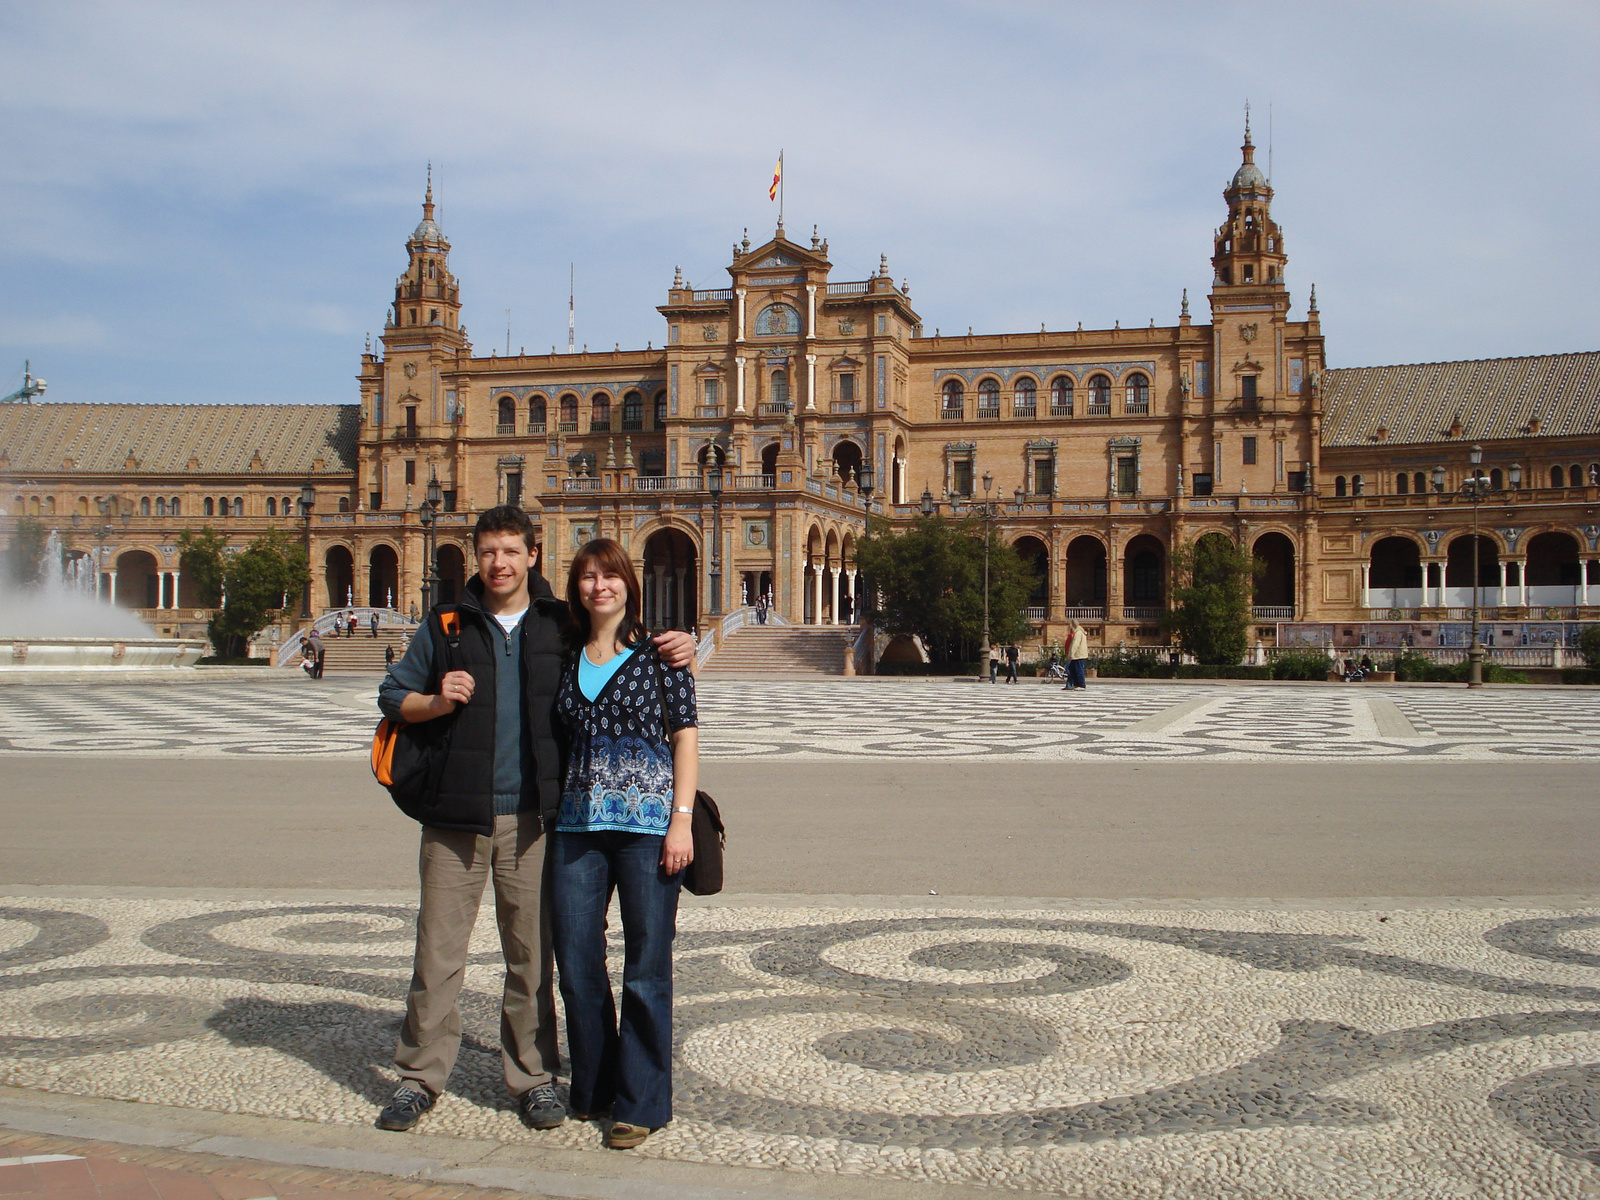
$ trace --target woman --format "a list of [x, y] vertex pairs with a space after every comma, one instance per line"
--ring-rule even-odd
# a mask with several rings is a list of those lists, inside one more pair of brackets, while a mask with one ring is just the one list
[[[665, 668], [640, 623], [640, 588], [631, 561], [617, 542], [599, 538], [580, 548], [569, 570], [567, 593], [575, 654], [566, 667], [555, 708], [572, 744], [553, 846], [553, 925], [571, 1059], [571, 1109], [581, 1120], [611, 1110], [615, 1120], [607, 1139], [611, 1148], [631, 1149], [671, 1118], [671, 952], [682, 872], [693, 858], [691, 823], [697, 780], [697, 719], [693, 679], [688, 671]], [[614, 890], [619, 900], [626, 951], [619, 1023], [606, 965], [606, 912]]]

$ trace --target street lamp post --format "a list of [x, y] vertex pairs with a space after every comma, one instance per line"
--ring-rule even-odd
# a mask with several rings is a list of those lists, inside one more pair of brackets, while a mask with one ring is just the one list
[[[869, 458], [864, 460], [857, 473], [856, 482], [862, 498], [868, 533], [870, 533], [871, 497], [875, 487], [875, 471]], [[871, 595], [863, 572], [856, 580], [856, 591], [861, 596]], [[852, 616], [857, 624], [863, 624], [859, 610], [860, 606], [857, 595], [850, 596], [851, 602]]]
[[[1481, 468], [1483, 453], [1481, 446], [1475, 444], [1469, 448], [1469, 461], [1472, 468], [1471, 474], [1462, 484], [1459, 493], [1473, 505], [1472, 601], [1470, 641], [1468, 652], [1468, 688], [1483, 687], [1482, 671], [1485, 651], [1480, 638], [1481, 581], [1480, 574], [1480, 505], [1486, 497], [1504, 489], [1493, 487], [1489, 478], [1483, 475]], [[1430, 474], [1435, 493], [1443, 493], [1446, 469], [1440, 464]], [[1522, 478], [1522, 466], [1514, 463], [1509, 469], [1508, 476], [1511, 490], [1519, 489]]]
[[424, 566], [422, 582], [422, 610], [425, 615], [431, 612], [438, 590], [436, 543], [436, 523], [442, 499], [442, 490], [435, 475], [430, 474], [424, 500], [419, 509], [419, 517], [423, 525], [424, 539]]
[[304, 586], [301, 620], [312, 620], [311, 559], [311, 515], [315, 504], [316, 494], [312, 484], [308, 481], [300, 488], [299, 503], [304, 523], [304, 546], [307, 562], [307, 576]]
[[710, 616], [719, 617], [722, 613], [721, 588], [722, 572], [722, 561], [721, 500], [723, 488], [723, 472], [721, 461], [712, 461], [706, 474], [706, 485], [712, 499], [714, 524], [710, 576], [711, 593], [710, 600]]

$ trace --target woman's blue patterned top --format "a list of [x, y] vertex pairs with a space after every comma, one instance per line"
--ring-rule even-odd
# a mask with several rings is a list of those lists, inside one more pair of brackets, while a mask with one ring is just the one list
[[673, 802], [673, 765], [670, 737], [676, 730], [698, 725], [694, 680], [688, 670], [667, 668], [651, 644], [644, 645], [616, 673], [592, 703], [584, 697], [579, 686], [576, 658], [566, 666], [556, 701], [556, 713], [572, 742], [556, 829], [561, 832], [614, 831], [665, 835]]

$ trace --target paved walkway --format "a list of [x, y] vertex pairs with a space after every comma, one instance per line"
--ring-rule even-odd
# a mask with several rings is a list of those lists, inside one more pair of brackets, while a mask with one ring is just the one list
[[[1190, 758], [1240, 762], [1414, 757], [1436, 761], [1512, 761], [1529, 758], [1600, 759], [1600, 688], [1498, 688], [1468, 694], [1464, 689], [1369, 685], [1231, 685], [1104, 683], [1074, 694], [1037, 684], [1010, 686], [934, 680], [735, 681], [701, 680], [702, 752], [708, 759], [778, 757], [797, 760], [881, 758], [906, 760], [1003, 758], [1042, 760]], [[57, 752], [159, 757], [366, 756], [377, 713], [371, 676], [358, 690], [348, 679], [280, 685], [177, 689], [153, 687], [7, 689], [0, 693], [0, 753]]]
[[[250, 1200], [318, 1189], [442, 1200], [481, 1187], [610, 1200], [957, 1197], [997, 1187], [1109, 1200], [1145, 1198], [1596, 1197], [1600, 1188], [1600, 883], [1569, 864], [1564, 898], [1221, 902], [750, 894], [684, 901], [677, 951], [675, 1121], [635, 1153], [609, 1153], [592, 1122], [532, 1134], [501, 1092], [496, 1031], [500, 977], [493, 919], [480, 920], [462, 1003], [468, 1037], [449, 1093], [414, 1135], [382, 1135], [371, 1122], [394, 1082], [390, 1057], [408, 975], [415, 899], [397, 842], [389, 891], [129, 887], [135, 866], [104, 858], [91, 886], [0, 884], [0, 1156], [79, 1155], [81, 1167], [26, 1164], [0, 1182], [54, 1200]], [[708, 750], [720, 771], [755, 772], [764, 758], [795, 759], [788, 776], [868, 759], [841, 787], [851, 805], [894, 806], [867, 844], [833, 852], [854, 865], [855, 891], [883, 890], [871, 859], [903, 864], [984, 839], [1014, 804], [975, 817], [970, 795], [989, 778], [1054, 775], [1054, 759], [1099, 757], [1073, 774], [1131, 813], [1121, 841], [1138, 848], [1146, 778], [1175, 794], [1186, 776], [1302, 781], [1259, 854], [1345, 854], [1315, 776], [1366, 772], [1423, 796], [1435, 775], [1502, 774], [1573, 794], [1522, 798], [1521, 808], [1551, 807], [1548, 829], [1584, 830], [1600, 698], [1586, 692], [1104, 685], [1087, 693], [947, 683], [712, 683], [704, 687]], [[239, 839], [226, 814], [244, 779], [288, 770], [284, 756], [359, 757], [374, 719], [368, 696], [343, 685], [313, 688], [26, 690], [0, 696], [1, 770], [29, 780], [55, 769], [111, 793], [120, 763], [159, 770], [164, 759], [209, 782], [203, 811], [166, 787], [173, 812], [204, 812], [216, 862], [281, 856], [283, 881], [308, 852], [291, 834]], [[1061, 841], [1074, 806], [1038, 792], [1026, 855], [1074, 859], [1089, 838]], [[43, 849], [39, 803], [62, 787], [0, 792], [0, 829]], [[830, 852], [771, 810], [740, 828], [805, 864]], [[1193, 850], [1189, 824], [1152, 838], [1141, 880]], [[1397, 828], [1401, 856], [1464, 836], [1448, 822]], [[190, 866], [129, 834], [126, 853], [151, 855], [176, 886]], [[1272, 808], [1225, 809], [1225, 787], [1207, 800], [1219, 829]], [[282, 825], [321, 845], [344, 827], [312, 825], [304, 811]], [[115, 797], [133, 820], [172, 816], [156, 799]], [[1556, 877], [1527, 846], [1525, 881]], [[805, 796], [785, 795], [782, 809], [803, 823]], [[116, 1145], [163, 1149], [171, 1160], [117, 1152]], [[142, 1179], [106, 1165], [120, 1157], [139, 1164]], [[917, 830], [931, 811], [948, 837]], [[359, 762], [322, 762], [345, 778]]]

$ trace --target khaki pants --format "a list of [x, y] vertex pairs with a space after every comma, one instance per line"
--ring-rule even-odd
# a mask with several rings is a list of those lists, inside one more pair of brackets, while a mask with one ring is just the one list
[[497, 922], [506, 969], [501, 1016], [501, 1043], [506, 1086], [515, 1097], [550, 1080], [558, 1062], [553, 983], [553, 955], [549, 912], [544, 900], [548, 843], [536, 813], [496, 817], [494, 837], [423, 827], [420, 852], [421, 894], [413, 975], [408, 994], [406, 1016], [394, 1057], [401, 1078], [423, 1085], [433, 1095], [441, 1094], [456, 1060], [462, 1036], [457, 1000], [464, 981], [469, 942], [486, 882], [493, 876]]

